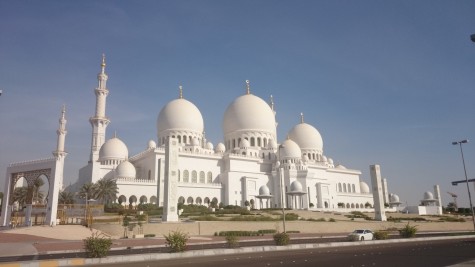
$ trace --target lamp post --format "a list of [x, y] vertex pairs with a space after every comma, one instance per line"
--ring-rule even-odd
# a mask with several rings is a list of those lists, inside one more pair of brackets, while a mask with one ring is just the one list
[[467, 189], [468, 193], [470, 208], [472, 216], [473, 225], [474, 227], [474, 232], [475, 230], [475, 216], [473, 208], [471, 199], [471, 195], [469, 187], [469, 185], [466, 168], [465, 164], [463, 151], [462, 146], [462, 144], [464, 144], [468, 143], [469, 140], [465, 139], [466, 140], [456, 141], [452, 142], [452, 145], [459, 145], [460, 147], [464, 171], [466, 182]]
[[284, 185], [284, 175], [283, 171], [284, 169], [283, 165], [283, 161], [281, 161], [281, 149], [285, 147], [285, 146], [281, 144], [278, 148], [279, 158], [280, 164], [279, 175], [281, 186], [281, 202], [283, 218], [283, 229], [284, 233], [286, 233], [285, 214], [285, 207], [284, 200], [285, 200], [284, 196], [285, 192]]

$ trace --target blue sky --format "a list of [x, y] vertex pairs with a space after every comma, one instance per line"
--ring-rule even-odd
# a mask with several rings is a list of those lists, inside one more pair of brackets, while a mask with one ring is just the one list
[[143, 150], [150, 139], [156, 139], [156, 119], [161, 108], [169, 101], [178, 96], [178, 86], [183, 85], [185, 98], [191, 101], [200, 109], [204, 119], [207, 139], [216, 144], [223, 141], [222, 122], [224, 111], [234, 98], [244, 93], [246, 79], [251, 80], [251, 92], [267, 101], [273, 95], [277, 111], [278, 137], [281, 142], [304, 113], [306, 122], [317, 128], [323, 136], [325, 154], [346, 167], [361, 170], [363, 180], [370, 183], [369, 164], [381, 164], [382, 176], [388, 179], [390, 192], [398, 194], [403, 202], [414, 205], [436, 184], [440, 184], [445, 205], [451, 200], [446, 191], [457, 193], [460, 206], [468, 206], [467, 190], [463, 184], [453, 188], [450, 181], [464, 178], [460, 150], [450, 142], [467, 138], [474, 141], [463, 146], [469, 179], [475, 177], [475, 47], [468, 37], [475, 32], [474, 1], [228, 1], [0, 1], [0, 87], [3, 91], [0, 101], [0, 189], [3, 185], [7, 163], [49, 157], [56, 146], [56, 132], [61, 105], [67, 105], [67, 127], [65, 184], [78, 178], [78, 169], [87, 163], [91, 138], [91, 129], [88, 119], [94, 114], [95, 91], [102, 53], [106, 53], [109, 94], [106, 113], [111, 119], [107, 134], [109, 139], [115, 132], [128, 146], [130, 156]]

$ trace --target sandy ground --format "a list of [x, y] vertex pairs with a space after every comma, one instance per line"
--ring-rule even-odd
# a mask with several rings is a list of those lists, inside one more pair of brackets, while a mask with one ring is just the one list
[[[336, 233], [348, 233], [354, 230], [363, 228], [375, 230], [395, 229], [404, 227], [408, 221], [397, 222], [382, 222], [357, 220], [353, 221], [341, 214], [307, 211], [291, 211], [306, 219], [316, 219], [325, 218], [327, 222], [302, 221], [290, 221], [286, 222], [286, 231], [299, 231], [302, 233], [323, 234]], [[251, 230], [274, 229], [280, 231], [284, 230], [282, 222], [235, 222], [203, 221], [201, 222], [159, 223], [153, 223], [145, 224], [143, 228], [143, 234], [154, 234], [159, 237], [172, 231], [180, 230], [193, 236], [202, 235], [212, 235], [216, 232], [222, 231], [239, 230]], [[93, 233], [102, 233], [115, 238], [119, 238], [123, 236], [124, 232], [124, 228], [116, 222], [112, 224], [95, 224], [92, 230], [86, 227], [77, 225], [39, 226], [2, 230], [2, 233], [20, 234], [24, 234], [47, 238], [66, 240], [81, 240], [88, 237]], [[437, 217], [424, 216], [428, 222], [408, 222], [412, 225], [416, 225], [419, 231], [473, 231], [472, 219], [466, 216], [466, 222], [440, 222]], [[417, 215], [411, 214], [387, 214], [387, 217], [391, 216], [400, 218], [409, 217], [418, 217]], [[131, 236], [138, 231], [137, 226], [133, 231], [129, 231], [127, 235]], [[336, 220], [336, 222], [328, 222], [330, 217]]]

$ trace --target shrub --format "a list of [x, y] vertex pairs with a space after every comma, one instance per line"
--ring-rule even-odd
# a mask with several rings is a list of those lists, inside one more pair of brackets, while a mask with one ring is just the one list
[[300, 233], [300, 231], [296, 230], [290, 230], [285, 232], [289, 234], [290, 233]]
[[[240, 216], [233, 217], [229, 220], [232, 221], [275, 221], [277, 220], [273, 218], [268, 216], [244, 216], [240, 215]], [[287, 220], [287, 215], [286, 218]]]
[[155, 234], [145, 234], [144, 237], [155, 237]]
[[286, 213], [285, 216], [285, 220], [288, 221], [293, 221], [298, 220], [299, 217], [298, 214], [292, 213]]
[[234, 235], [227, 235], [226, 234], [225, 239], [228, 245], [228, 247], [233, 248], [238, 247], [239, 245], [239, 237]]
[[198, 216], [196, 217], [192, 217], [193, 220], [198, 221], [221, 221], [221, 219], [214, 216], [208, 214], [209, 215]]
[[313, 202], [312, 204], [311, 202], [309, 205], [310, 208], [313, 208], [314, 206]]
[[168, 235], [164, 235], [165, 241], [167, 247], [170, 247], [172, 253], [173, 252], [181, 252], [185, 250], [187, 245], [187, 242], [189, 238], [188, 234], [182, 232], [177, 230], [177, 231], [170, 232]]
[[261, 235], [259, 232], [255, 231], [223, 231], [215, 234], [215, 235], [222, 236], [231, 236], [229, 235], [236, 236], [257, 236]]
[[316, 219], [312, 218], [308, 218], [310, 219], [307, 219], [307, 221], [320, 222], [326, 222], [326, 219], [324, 218], [320, 218]]
[[417, 227], [415, 226], [410, 226], [408, 222], [405, 227], [401, 229], [399, 229], [400, 236], [406, 238], [411, 238], [415, 236], [417, 231]]
[[263, 235], [264, 234], [275, 234], [277, 231], [274, 229], [265, 229], [263, 230], [259, 230], [257, 231], [258, 233]]
[[85, 239], [83, 239], [84, 244], [84, 248], [86, 252], [86, 256], [89, 258], [99, 258], [107, 256], [109, 251], [112, 244], [112, 240], [109, 238], [100, 233], [95, 233], [93, 232], [91, 236]]
[[337, 221], [333, 218], [331, 218], [330, 217], [329, 222], [335, 222]]
[[441, 221], [452, 222], [465, 222], [465, 219], [464, 218], [460, 218], [445, 216], [442, 217], [438, 219]]
[[351, 241], [359, 241], [359, 237], [356, 235], [352, 235], [351, 233], [348, 237], [348, 240]]
[[383, 231], [379, 230], [381, 231], [375, 231], [374, 234], [374, 238], [378, 240], [384, 240], [388, 239], [389, 236], [387, 231]]
[[276, 245], [281, 246], [287, 245], [289, 243], [290, 239], [289, 235], [287, 233], [281, 232], [283, 233], [278, 233], [274, 234], [273, 238], [275, 242]]

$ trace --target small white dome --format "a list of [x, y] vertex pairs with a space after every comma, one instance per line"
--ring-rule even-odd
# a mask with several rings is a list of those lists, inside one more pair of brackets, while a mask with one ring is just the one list
[[303, 157], [303, 162], [305, 162], [305, 163], [309, 162], [309, 158], [307, 154], [306, 153]]
[[303, 190], [302, 184], [298, 181], [295, 181], [291, 183], [290, 190], [292, 192], [302, 192]]
[[126, 146], [119, 138], [115, 137], [106, 141], [101, 147], [99, 153], [99, 161], [114, 160], [126, 160], [128, 157], [128, 150]]
[[302, 156], [302, 154], [300, 148], [297, 143], [290, 139], [286, 139], [279, 147], [280, 151], [277, 151], [279, 152], [282, 159], [297, 158], [301, 158]]
[[307, 123], [301, 122], [293, 127], [288, 134], [289, 138], [295, 141], [299, 145], [302, 150], [315, 150], [322, 154], [323, 150], [323, 141], [321, 136], [317, 129]]
[[213, 144], [211, 142], [207, 142], [206, 145], [206, 149], [213, 150], [214, 148]]
[[268, 196], [270, 195], [270, 191], [267, 185], [264, 185], [260, 187], [259, 190], [259, 195], [264, 196]]
[[274, 150], [277, 149], [277, 144], [275, 140], [271, 139], [270, 139], [267, 145], [267, 148], [270, 149]]
[[216, 153], [224, 153], [225, 151], [225, 147], [223, 143], [218, 143], [215, 150]]
[[115, 171], [116, 173], [116, 177], [119, 178], [135, 178], [136, 176], [136, 170], [133, 164], [128, 161], [122, 161], [117, 167]]
[[[346, 170], [347, 168], [344, 166], [340, 164], [338, 165], [334, 168]], [[331, 164], [333, 163], [330, 163], [330, 159], [329, 162], [329, 164]]]
[[171, 101], [164, 106], [160, 112], [157, 119], [157, 130], [159, 138], [162, 137], [166, 137], [166, 131], [174, 130], [181, 131], [191, 131], [200, 134], [202, 134], [204, 128], [204, 124], [202, 116], [198, 108], [194, 104], [187, 100], [182, 98], [178, 98]]
[[148, 149], [151, 149], [156, 148], [156, 142], [152, 140], [148, 141], [148, 147], [147, 145]]
[[362, 181], [360, 181], [360, 192], [363, 194], [368, 194], [370, 193], [370, 189], [367, 183], [366, 183]]
[[250, 147], [250, 143], [247, 139], [243, 139], [240, 144], [240, 148], [248, 148]]
[[395, 203], [400, 202], [399, 197], [398, 195], [394, 194], [390, 194], [390, 202]]
[[[328, 163], [332, 165], [333, 165], [334, 162], [332, 158], [328, 158]], [[340, 166], [342, 166], [341, 164]]]
[[322, 159], [323, 162], [328, 162], [328, 160], [326, 156], [323, 156]]
[[424, 193], [424, 200], [433, 200], [434, 198], [432, 192], [428, 191]]

